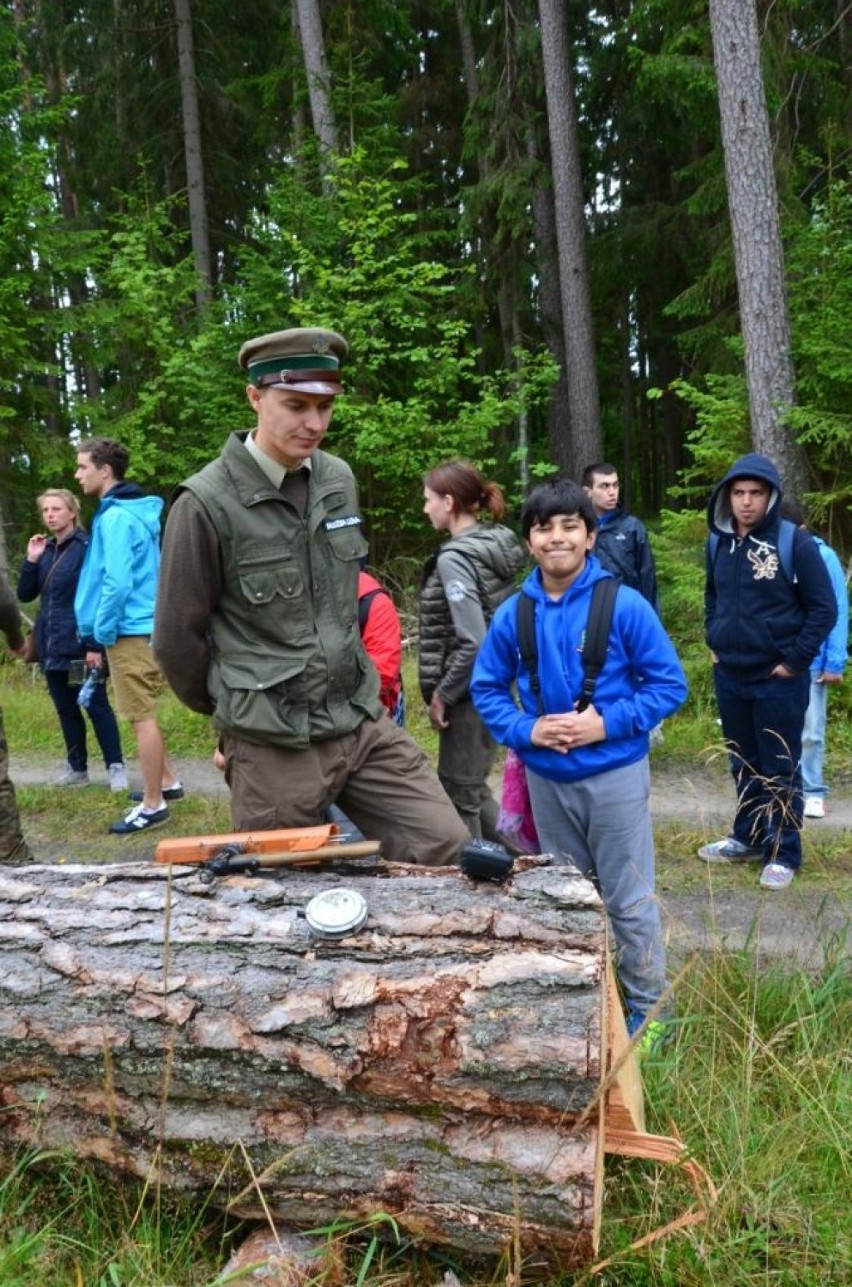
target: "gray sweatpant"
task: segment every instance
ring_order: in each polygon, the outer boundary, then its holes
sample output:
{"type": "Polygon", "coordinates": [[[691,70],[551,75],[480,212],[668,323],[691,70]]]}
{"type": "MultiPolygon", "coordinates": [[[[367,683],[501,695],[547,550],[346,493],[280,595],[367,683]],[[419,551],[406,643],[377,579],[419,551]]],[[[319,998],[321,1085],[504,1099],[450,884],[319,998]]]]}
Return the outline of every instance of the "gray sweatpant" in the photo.
{"type": "Polygon", "coordinates": [[[665,954],[659,909],[655,894],[655,859],[649,802],[650,774],[647,757],[638,762],[575,782],[556,782],[527,771],[531,803],[542,851],[571,862],[597,885],[608,914],[616,944],[616,970],[628,1006],[642,1015],[658,1001],[665,987],[665,954]]]}

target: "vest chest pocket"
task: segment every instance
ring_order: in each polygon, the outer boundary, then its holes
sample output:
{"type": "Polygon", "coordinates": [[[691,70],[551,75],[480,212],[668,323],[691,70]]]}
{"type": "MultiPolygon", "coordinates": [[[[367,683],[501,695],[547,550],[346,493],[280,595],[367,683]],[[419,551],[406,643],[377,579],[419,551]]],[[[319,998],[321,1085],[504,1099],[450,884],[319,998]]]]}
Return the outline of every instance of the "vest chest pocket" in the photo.
{"type": "Polygon", "coordinates": [[[369,551],[369,546],[360,528],[352,526],[326,532],[326,539],[335,559],[345,564],[354,562],[358,562],[366,557],[369,551]]]}
{"type": "Polygon", "coordinates": [[[284,601],[298,601],[304,597],[304,585],[301,571],[292,561],[285,563],[270,560],[265,562],[255,560],[250,564],[241,564],[238,569],[239,584],[244,598],[251,604],[261,607],[269,604],[277,597],[284,601]]]}

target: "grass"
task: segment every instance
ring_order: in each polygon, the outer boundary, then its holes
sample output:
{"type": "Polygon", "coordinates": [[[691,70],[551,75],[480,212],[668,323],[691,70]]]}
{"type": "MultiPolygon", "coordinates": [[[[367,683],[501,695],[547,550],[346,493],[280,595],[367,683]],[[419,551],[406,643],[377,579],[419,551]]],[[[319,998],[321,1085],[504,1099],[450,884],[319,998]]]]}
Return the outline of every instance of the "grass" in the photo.
{"type": "MultiPolygon", "coordinates": [[[[695,1195],[681,1172],[646,1162],[607,1159],[600,1258],[612,1258],[600,1275],[576,1274],[570,1283],[630,1287],[808,1287],[852,1283],[852,1043],[852,983],[846,939],[839,935],[824,940],[819,965],[806,969],[788,961],[767,966],[755,938],[744,950],[727,951],[717,942],[690,958],[678,987],[675,1042],[643,1063],[648,1130],[668,1135],[675,1128],[718,1189],[718,1199],[705,1222],[638,1250],[632,1245],[692,1207],[695,1195]]],[[[222,1269],[245,1230],[227,1225],[211,1206],[162,1194],[59,1154],[35,1151],[5,1159],[0,1171],[0,1287],[225,1287],[222,1269]]],[[[329,1230],[348,1268],[335,1281],[389,1287],[446,1283],[451,1270],[466,1287],[517,1286],[521,1280],[504,1266],[474,1273],[437,1256],[396,1244],[389,1226],[390,1242],[373,1231],[329,1230]]],[[[104,857],[115,850],[99,826],[118,814],[109,792],[18,788],[28,832],[57,858],[104,857]]],[[[6,667],[3,701],[7,735],[15,756],[64,758],[55,717],[44,686],[6,667]]],[[[662,902],[713,879],[730,894],[754,894],[755,872],[749,868],[711,872],[698,862],[684,860],[706,836],[678,824],[658,827],[658,882],[662,902]]],[[[845,836],[816,830],[805,833],[808,884],[830,901],[850,898],[852,859],[845,836]]],[[[718,737],[710,707],[667,721],[665,746],[654,755],[666,763],[696,764],[718,737]]],[[[171,753],[177,758],[209,755],[213,740],[209,726],[166,698],[163,717],[171,753]]],[[[194,796],[180,804],[180,829],[186,833],[229,830],[227,802],[194,796]]],[[[411,674],[407,674],[410,727],[432,755],[436,748],[411,674]]],[[[849,776],[848,731],[838,726],[830,747],[834,780],[849,776]]],[[[152,837],[122,841],[121,854],[140,856],[151,851],[152,837]]]]}

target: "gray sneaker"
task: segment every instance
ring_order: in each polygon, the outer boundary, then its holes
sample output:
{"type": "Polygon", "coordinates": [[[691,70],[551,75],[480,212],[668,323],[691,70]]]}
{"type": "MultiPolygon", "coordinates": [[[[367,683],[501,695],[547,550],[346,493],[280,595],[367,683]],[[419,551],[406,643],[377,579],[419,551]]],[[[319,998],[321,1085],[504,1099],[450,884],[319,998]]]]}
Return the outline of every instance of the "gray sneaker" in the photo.
{"type": "Polygon", "coordinates": [[[763,854],[761,850],[752,848],[731,837],[726,838],[703,846],[697,851],[699,858],[711,863],[743,863],[763,861],[763,854]]]}
{"type": "Polygon", "coordinates": [[[792,883],[795,874],[794,870],[788,866],[772,861],[764,866],[759,883],[761,888],[772,890],[779,890],[787,887],[792,883]]]}
{"type": "Polygon", "coordinates": [[[119,762],[108,765],[108,772],[111,793],[116,793],[125,791],[129,788],[129,783],[125,767],[123,763],[119,762]]]}
{"type": "Polygon", "coordinates": [[[69,766],[61,775],[52,781],[51,785],[55,787],[80,787],[89,785],[89,778],[87,770],[74,770],[69,766]]]}

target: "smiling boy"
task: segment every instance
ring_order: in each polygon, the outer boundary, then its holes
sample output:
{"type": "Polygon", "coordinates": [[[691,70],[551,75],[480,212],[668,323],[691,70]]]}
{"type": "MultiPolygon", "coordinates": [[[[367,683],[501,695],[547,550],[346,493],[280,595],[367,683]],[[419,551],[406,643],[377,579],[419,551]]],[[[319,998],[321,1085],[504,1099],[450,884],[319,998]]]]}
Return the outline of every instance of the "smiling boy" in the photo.
{"type": "Polygon", "coordinates": [[[597,521],[591,501],[576,482],[560,479],[536,486],[522,509],[521,522],[526,545],[537,565],[520,589],[534,604],[540,698],[535,695],[519,652],[517,598],[498,607],[475,664],[471,692],[478,712],[496,740],[512,748],[525,763],[535,823],[543,850],[569,861],[599,886],[617,945],[617,970],[625,1002],[628,1031],[636,1032],[665,989],[665,953],[655,892],[655,862],[649,803],[648,735],[651,729],[680,706],[687,695],[687,682],[672,644],[653,609],[638,592],[621,585],[616,596],[605,659],[590,706],[577,711],[584,678],[582,655],[594,585],[609,575],[592,555],[597,521]],[[512,694],[516,685],[520,708],[512,694]]]}

